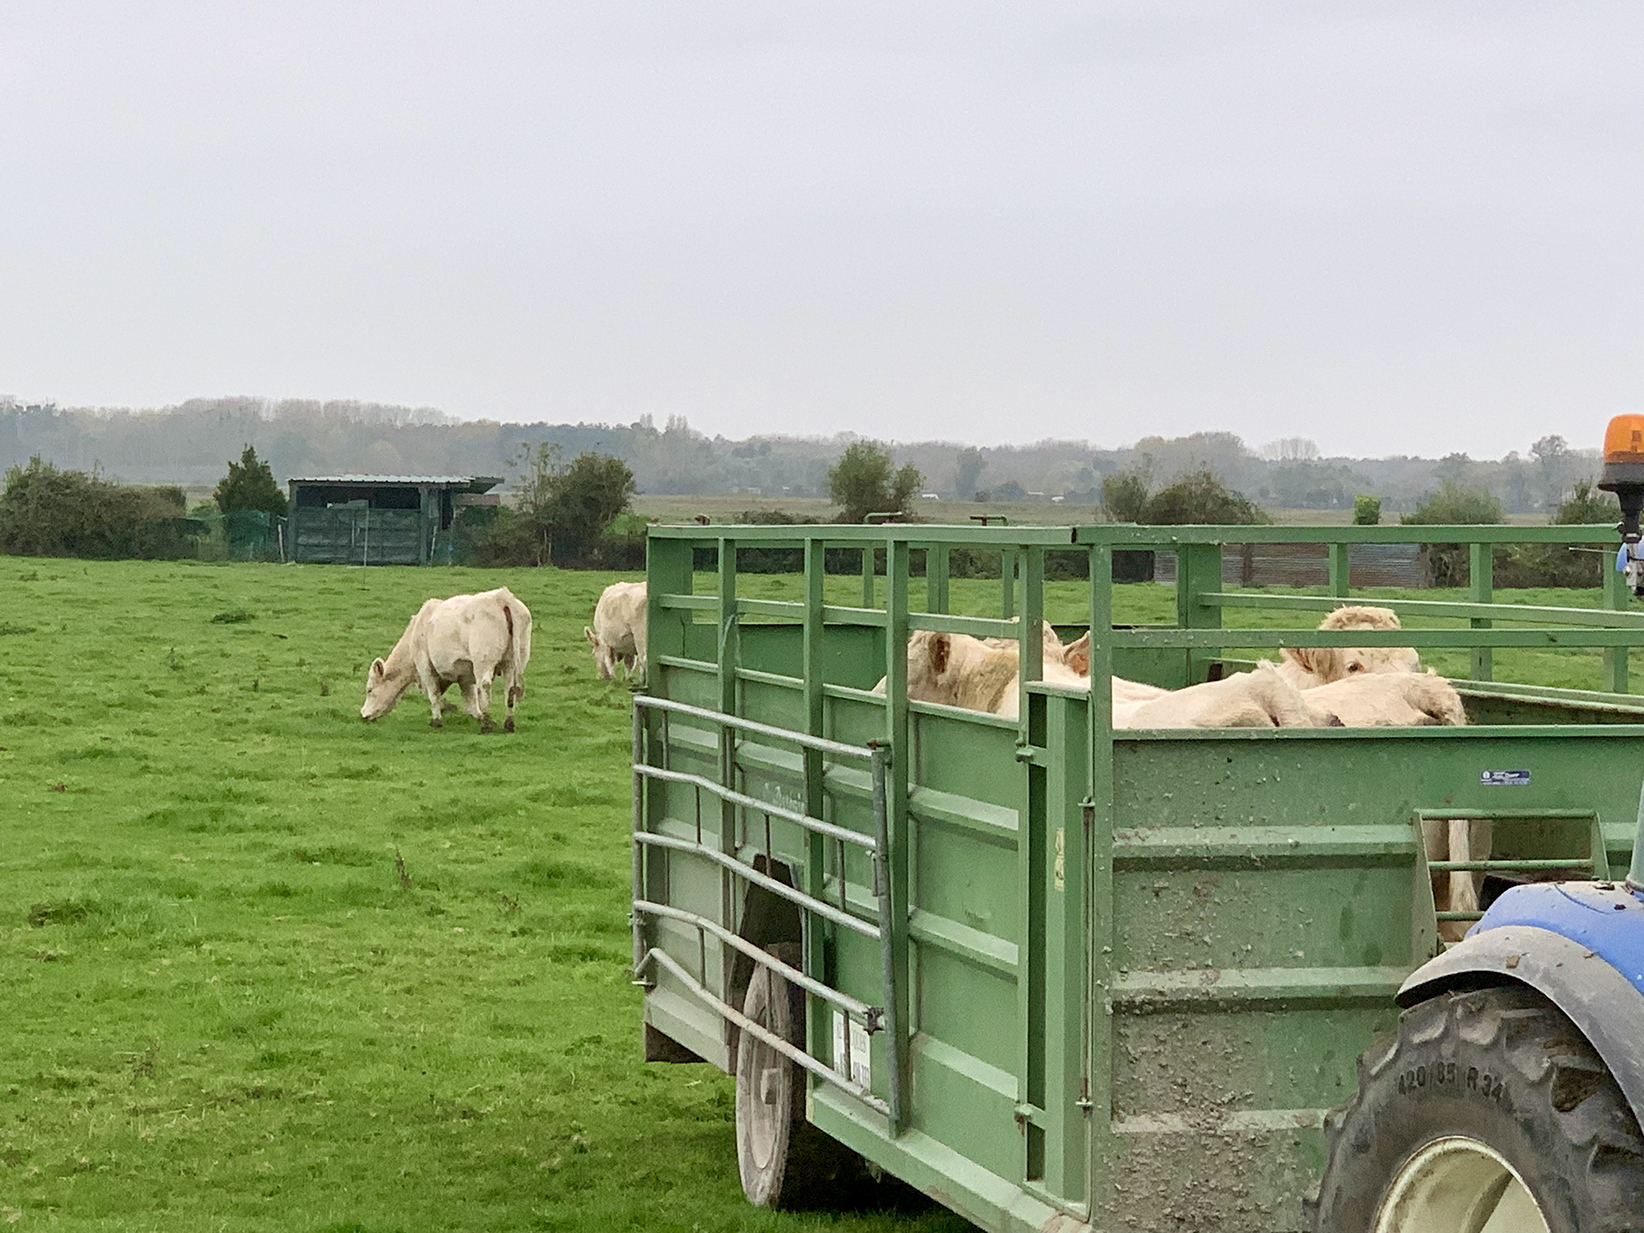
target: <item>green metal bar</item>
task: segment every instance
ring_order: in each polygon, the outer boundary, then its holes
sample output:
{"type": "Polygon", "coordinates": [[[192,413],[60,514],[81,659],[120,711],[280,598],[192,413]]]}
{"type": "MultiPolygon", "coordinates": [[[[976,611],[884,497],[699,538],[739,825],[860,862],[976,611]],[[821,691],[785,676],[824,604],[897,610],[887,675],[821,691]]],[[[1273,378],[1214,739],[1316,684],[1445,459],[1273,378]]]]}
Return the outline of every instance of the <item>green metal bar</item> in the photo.
{"type": "Polygon", "coordinates": [[[667,609],[663,602],[665,598],[689,595],[694,586],[693,545],[681,541],[653,540],[648,543],[647,561],[648,593],[648,656],[653,667],[648,689],[665,697],[669,691],[667,672],[655,672],[655,667],[667,667],[669,659],[685,659],[686,628],[690,621],[689,613],[678,609],[667,609]]]}
{"type": "MultiPolygon", "coordinates": [[[[1470,546],[1470,586],[1473,603],[1481,605],[1491,604],[1493,597],[1493,545],[1473,542],[1470,546]]],[[[1493,680],[1493,649],[1486,646],[1475,646],[1471,651],[1472,678],[1483,681],[1493,680]]],[[[1470,628],[1481,630],[1493,627],[1490,618],[1470,618],[1470,628]]]]}
{"type": "MultiPolygon", "coordinates": [[[[1483,525],[1436,526],[1189,526],[1157,527],[1132,524],[1097,524],[1074,528],[1074,541],[1082,544],[1105,543],[1118,547],[1147,547],[1170,550],[1184,544],[1275,543],[1543,543],[1616,546],[1615,527],[1604,525],[1569,526],[1483,525]]],[[[932,529],[920,528],[927,539],[932,529]]]]}
{"type": "Polygon", "coordinates": [[[1530,648],[1632,646],[1644,645],[1644,631],[1633,629],[1542,629],[1440,630],[1420,629],[1327,631],[1312,630],[1224,629],[1209,630],[1161,628],[1155,629],[1113,630],[1110,636],[1113,646],[1152,648],[1238,648],[1338,646],[1381,647],[1385,646],[1450,647],[1490,646],[1530,648]]]}
{"type": "MultiPolygon", "coordinates": [[[[1091,637],[1088,731],[1089,795],[1081,812],[1087,883],[1082,934],[1087,940],[1083,1002],[1085,1074],[1079,1104],[1087,1119],[1086,1195],[1088,1212],[1112,1210],[1117,1147],[1113,1130],[1114,970],[1114,751],[1111,709],[1112,639],[1091,637]]],[[[1090,548],[1090,627],[1094,632],[1112,629],[1112,549],[1103,543],[1090,548]]]]}
{"type": "MultiPolygon", "coordinates": [[[[825,706],[823,658],[824,620],[825,546],[812,538],[806,542],[804,564],[803,684],[807,731],[812,737],[825,737],[825,706]]],[[[831,940],[823,921],[802,913],[803,966],[807,973],[829,977],[827,958],[831,940]]],[[[820,751],[808,749],[803,751],[804,796],[807,814],[820,818],[825,811],[824,764],[820,751]]],[[[813,899],[822,900],[826,875],[824,837],[813,832],[806,835],[805,890],[813,899]]],[[[823,1058],[831,1047],[831,1025],[825,1012],[807,1014],[807,1039],[811,1055],[823,1058]]]]}
{"type": "Polygon", "coordinates": [[[863,592],[863,608],[872,609],[875,605],[875,549],[871,547],[863,547],[861,554],[861,568],[863,592]]]}
{"type": "MultiPolygon", "coordinates": [[[[718,653],[717,709],[724,715],[739,715],[736,669],[740,666],[739,627],[736,605],[736,540],[720,537],[718,541],[718,569],[717,588],[719,611],[717,631],[718,653]]],[[[728,789],[737,785],[736,736],[732,727],[721,724],[718,735],[719,782],[728,789]]],[[[719,851],[732,860],[738,848],[738,807],[731,799],[720,797],[719,851]]],[[[742,888],[729,868],[721,868],[721,921],[738,922],[742,898],[742,888]]],[[[722,998],[732,997],[731,964],[726,961],[726,949],[720,944],[718,954],[722,998]]]]}
{"type": "Polygon", "coordinates": [[[806,612],[805,604],[800,601],[785,601],[761,599],[739,598],[737,602],[737,611],[740,616],[758,615],[803,620],[806,612]]]}
{"type": "MultiPolygon", "coordinates": [[[[819,529],[815,537],[832,546],[869,546],[881,550],[888,541],[923,546],[936,542],[964,546],[1018,546],[1029,543],[1045,546],[1069,546],[1074,543],[1074,528],[1068,525],[1052,526],[1013,525],[986,527],[971,525],[915,524],[887,524],[865,525],[834,524],[819,529]]],[[[737,542],[745,545],[798,547],[807,537],[790,526],[739,526],[735,528],[737,542]]],[[[717,528],[705,528],[695,523],[683,525],[655,525],[648,528],[649,538],[694,541],[704,547],[713,545],[717,528]]]]}
{"type": "MultiPolygon", "coordinates": [[[[1618,611],[1602,608],[1577,608],[1553,606],[1378,598],[1374,602],[1403,615],[1437,618],[1471,619],[1480,618],[1492,621],[1612,628],[1644,628],[1644,613],[1618,611]]],[[[1341,606],[1337,598],[1329,596],[1281,595],[1255,592],[1209,592],[1199,596],[1202,603],[1219,607],[1280,611],[1326,612],[1341,606]]]]}
{"type": "MultiPolygon", "coordinates": [[[[886,778],[886,816],[888,880],[890,919],[880,925],[890,931],[892,968],[889,979],[893,994],[886,1007],[899,1035],[910,1033],[909,965],[910,955],[909,918],[912,905],[912,834],[908,807],[911,757],[910,725],[907,695],[907,670],[909,550],[907,541],[890,534],[886,543],[887,587],[886,691],[887,739],[891,755],[886,778]]],[[[900,1038],[887,1042],[892,1065],[897,1066],[900,1091],[911,1092],[907,1048],[900,1038]]],[[[894,1123],[889,1130],[894,1139],[903,1126],[894,1123]]]]}
{"type": "Polygon", "coordinates": [[[655,597],[654,603],[658,608],[670,610],[716,610],[721,602],[717,596],[713,596],[671,593],[664,593],[655,597]]]}
{"type": "MultiPolygon", "coordinates": [[[[1219,591],[1222,584],[1222,547],[1215,544],[1188,544],[1179,547],[1176,590],[1178,626],[1183,630],[1220,628],[1223,622],[1220,608],[1203,602],[1203,594],[1219,591]]],[[[1192,642],[1186,656],[1186,679],[1190,685],[1208,680],[1210,664],[1215,657],[1195,649],[1209,644],[1192,642]]]]}
{"type": "Polygon", "coordinates": [[[1015,549],[1009,546],[1001,548],[1001,576],[1002,598],[1001,614],[1004,619],[1013,618],[1015,611],[1015,593],[1017,569],[1017,554],[1015,549]]]}
{"type": "Polygon", "coordinates": [[[1333,543],[1328,546],[1329,588],[1332,595],[1338,597],[1347,597],[1350,590],[1350,545],[1346,543],[1333,543]]]}
{"type": "MultiPolygon", "coordinates": [[[[1614,693],[1629,693],[1629,658],[1626,648],[1606,648],[1603,654],[1602,680],[1605,688],[1614,693]]],[[[1624,573],[1615,569],[1611,560],[1601,559],[1603,578],[1603,596],[1605,607],[1614,611],[1622,611],[1628,608],[1632,597],[1624,573]]]]}
{"type": "MultiPolygon", "coordinates": [[[[1021,619],[1015,632],[1019,639],[1020,667],[1018,676],[1019,704],[1018,721],[1024,736],[1019,743],[1024,743],[1029,717],[1028,684],[1043,678],[1043,578],[1044,550],[1036,546],[1028,546],[1023,550],[1022,601],[1021,619]]],[[[1027,802],[1024,797],[1020,804],[1025,810],[1027,802]]]]}
{"type": "Polygon", "coordinates": [[[977,637],[1003,637],[1017,639],[1022,629],[1018,622],[986,618],[958,616],[945,613],[911,613],[909,617],[909,628],[915,630],[924,629],[967,634],[977,637]]]}
{"type": "Polygon", "coordinates": [[[949,590],[950,546],[945,544],[934,544],[926,549],[926,572],[927,594],[926,610],[931,613],[945,613],[949,611],[949,590]]]}

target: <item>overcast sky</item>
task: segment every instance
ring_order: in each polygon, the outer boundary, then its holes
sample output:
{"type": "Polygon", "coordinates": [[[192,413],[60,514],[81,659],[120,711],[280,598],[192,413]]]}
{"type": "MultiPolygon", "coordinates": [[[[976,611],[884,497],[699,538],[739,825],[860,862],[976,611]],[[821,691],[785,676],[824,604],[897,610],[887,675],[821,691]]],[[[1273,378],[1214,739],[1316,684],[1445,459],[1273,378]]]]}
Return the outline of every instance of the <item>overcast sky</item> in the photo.
{"type": "Polygon", "coordinates": [[[1327,453],[1499,456],[1550,431],[1596,446],[1609,414],[1644,410],[1644,4],[1630,3],[900,3],[465,3],[7,3],[0,7],[0,392],[69,405],[153,406],[220,393],[431,404],[460,417],[622,421],[681,413],[708,433],[836,433],[997,443],[1066,435],[1114,446],[1147,435],[1227,428],[1252,443],[1311,435],[1327,453]]]}

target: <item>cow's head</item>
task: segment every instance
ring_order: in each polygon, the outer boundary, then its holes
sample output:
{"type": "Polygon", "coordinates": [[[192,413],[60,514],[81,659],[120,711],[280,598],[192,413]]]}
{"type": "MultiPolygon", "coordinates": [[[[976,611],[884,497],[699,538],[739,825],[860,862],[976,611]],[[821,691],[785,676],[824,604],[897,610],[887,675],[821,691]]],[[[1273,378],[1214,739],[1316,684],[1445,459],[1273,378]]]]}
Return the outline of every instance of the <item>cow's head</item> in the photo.
{"type": "MultiPolygon", "coordinates": [[[[1418,651],[1409,647],[1347,648],[1341,647],[1320,647],[1316,648],[1282,648],[1283,656],[1317,679],[1317,684],[1326,684],[1364,673],[1419,672],[1421,667],[1418,651]]],[[[1320,623],[1320,630],[1396,630],[1402,627],[1394,611],[1380,607],[1348,606],[1331,611],[1320,623]]]]}
{"type": "Polygon", "coordinates": [[[610,647],[605,644],[591,627],[584,626],[584,634],[592,648],[598,675],[605,679],[612,679],[614,671],[614,656],[610,647]]]}
{"type": "Polygon", "coordinates": [[[384,661],[378,657],[372,663],[368,672],[366,698],[361,710],[362,719],[369,721],[379,718],[392,710],[406,687],[405,683],[396,684],[388,677],[384,661]]]}

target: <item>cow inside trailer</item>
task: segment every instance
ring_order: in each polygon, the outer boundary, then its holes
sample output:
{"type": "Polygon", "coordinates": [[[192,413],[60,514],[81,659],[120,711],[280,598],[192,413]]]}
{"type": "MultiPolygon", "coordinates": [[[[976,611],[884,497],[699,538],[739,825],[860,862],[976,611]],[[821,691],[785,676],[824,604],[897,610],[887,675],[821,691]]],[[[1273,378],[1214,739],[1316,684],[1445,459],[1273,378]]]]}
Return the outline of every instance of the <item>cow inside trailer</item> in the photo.
{"type": "Polygon", "coordinates": [[[1310,621],[1348,594],[1345,566],[1332,597],[1271,597],[1222,590],[1221,544],[1260,536],[1328,544],[1334,562],[1350,542],[1606,541],[1608,528],[728,528],[725,537],[694,528],[652,528],[649,571],[650,679],[635,708],[635,966],[644,983],[647,1058],[708,1061],[749,1084],[754,1116],[768,1117],[783,1082],[799,1079],[802,1121],[990,1229],[1037,1229],[1057,1219],[1098,1229],[1270,1231],[1301,1229],[1301,1199],[1323,1170],[1323,1115],[1353,1092],[1355,1058],[1394,1022],[1400,982],[1441,947],[1421,826],[1440,819],[1488,819],[1494,830],[1493,872],[1580,866],[1603,878],[1629,862],[1644,754],[1644,705],[1624,692],[1627,648],[1644,642],[1644,620],[1623,610],[1518,608],[1475,602],[1391,605],[1466,627],[1320,633],[1310,621]],[[1111,673],[1175,687],[1227,669],[1227,648],[1286,645],[1471,646],[1475,681],[1458,682],[1474,725],[1461,728],[1112,731],[1105,685],[1111,673]],[[1078,554],[1088,568],[1093,690],[1039,684],[1039,637],[1019,637],[1023,703],[1018,721],[906,699],[906,643],[915,628],[998,635],[1039,628],[1046,552],[1078,554]],[[1177,554],[1177,624],[1170,628],[1119,629],[1112,623],[1111,553],[1150,546],[1177,554]],[[1605,647],[1609,691],[1565,691],[1492,682],[1490,652],[1496,646],[1605,647]],[[947,557],[955,550],[998,553],[1003,567],[999,617],[948,613],[947,557]],[[795,548],[807,565],[796,600],[748,598],[735,570],[738,548],[795,548]],[[1291,629],[1222,630],[1222,612],[1267,601],[1311,615],[1291,629]],[[860,604],[837,593],[823,566],[838,549],[858,549],[867,567],[860,604]],[[779,983],[794,995],[798,1022],[784,1034],[747,1010],[779,983]],[[925,612],[909,607],[915,566],[924,566],[925,612]],[[717,567],[703,591],[695,568],[704,549],[717,567]]]}

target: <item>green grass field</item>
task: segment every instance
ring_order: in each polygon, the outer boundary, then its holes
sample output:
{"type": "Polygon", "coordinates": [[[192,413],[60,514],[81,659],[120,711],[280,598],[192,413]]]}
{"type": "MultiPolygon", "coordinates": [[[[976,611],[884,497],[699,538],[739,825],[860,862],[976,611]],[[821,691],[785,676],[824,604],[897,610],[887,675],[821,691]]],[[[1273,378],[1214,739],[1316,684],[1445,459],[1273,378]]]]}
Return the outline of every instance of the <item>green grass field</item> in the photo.
{"type": "MultiPolygon", "coordinates": [[[[961,1230],[965,1225],[938,1209],[790,1217],[748,1209],[736,1181],[729,1081],[704,1066],[645,1066],[638,1061],[638,992],[628,983],[628,692],[595,677],[581,629],[607,576],[590,573],[0,560],[0,989],[0,1229],[105,1230],[961,1230]],[[484,736],[459,712],[433,733],[418,695],[375,726],[358,720],[367,663],[388,650],[422,598],[507,584],[534,610],[534,654],[516,736],[484,736]]],[[[1598,657],[1501,655],[1499,676],[1593,685],[1598,657]]],[[[1164,619],[1173,609],[1167,588],[1123,587],[1122,619],[1164,619]]],[[[998,584],[955,582],[955,610],[994,612],[998,584]]],[[[1076,619],[1081,587],[1052,584],[1051,615],[1076,619]]],[[[761,577],[749,590],[782,595],[797,580],[761,577]]],[[[829,580],[840,598],[860,597],[860,580],[829,580]]],[[[1596,603],[1596,594],[1559,593],[1553,602],[1596,603]]]]}

